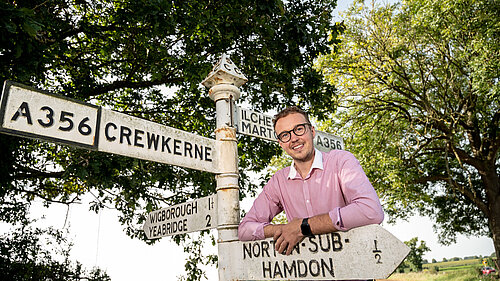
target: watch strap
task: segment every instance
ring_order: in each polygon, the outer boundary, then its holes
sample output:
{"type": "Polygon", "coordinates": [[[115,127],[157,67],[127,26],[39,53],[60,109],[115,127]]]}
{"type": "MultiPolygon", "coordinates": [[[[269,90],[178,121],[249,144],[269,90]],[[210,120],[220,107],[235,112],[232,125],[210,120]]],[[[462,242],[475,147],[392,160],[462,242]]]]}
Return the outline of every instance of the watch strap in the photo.
{"type": "Polygon", "coordinates": [[[312,237],[314,236],[312,232],[309,224],[308,221],[309,218],[305,218],[302,220],[301,227],[301,232],[304,236],[308,237],[312,237]]]}

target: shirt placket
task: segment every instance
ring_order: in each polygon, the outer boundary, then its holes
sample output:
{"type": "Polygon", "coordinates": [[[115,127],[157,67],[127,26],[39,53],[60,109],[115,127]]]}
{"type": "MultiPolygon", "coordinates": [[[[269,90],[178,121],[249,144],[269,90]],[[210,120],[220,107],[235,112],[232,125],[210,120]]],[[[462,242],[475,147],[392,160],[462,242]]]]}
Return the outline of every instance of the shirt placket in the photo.
{"type": "Polygon", "coordinates": [[[313,215],[313,210],[312,206],[311,197],[309,186],[309,182],[307,179],[302,181],[303,189],[303,194],[307,211],[308,217],[312,217],[313,215]]]}

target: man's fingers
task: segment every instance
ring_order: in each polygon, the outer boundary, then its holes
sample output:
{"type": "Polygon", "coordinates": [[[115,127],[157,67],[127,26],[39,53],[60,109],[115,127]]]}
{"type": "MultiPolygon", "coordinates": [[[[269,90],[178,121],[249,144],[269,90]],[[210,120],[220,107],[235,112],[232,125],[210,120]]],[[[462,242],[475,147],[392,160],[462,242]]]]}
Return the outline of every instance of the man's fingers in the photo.
{"type": "Polygon", "coordinates": [[[274,236],[273,237],[273,238],[276,242],[281,235],[281,232],[275,232],[274,236]]]}
{"type": "Polygon", "coordinates": [[[280,248],[282,244],[284,239],[282,238],[284,237],[280,237],[276,240],[275,241],[275,247],[276,251],[280,252],[281,254],[280,248]]]}

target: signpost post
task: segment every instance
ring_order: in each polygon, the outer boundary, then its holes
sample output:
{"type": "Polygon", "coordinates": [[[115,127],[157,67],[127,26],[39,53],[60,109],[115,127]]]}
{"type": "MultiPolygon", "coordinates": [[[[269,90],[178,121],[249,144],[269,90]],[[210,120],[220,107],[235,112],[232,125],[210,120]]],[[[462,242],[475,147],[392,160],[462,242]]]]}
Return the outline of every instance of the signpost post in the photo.
{"type": "MultiPolygon", "coordinates": [[[[409,252],[409,248],[378,225],[365,226],[348,231],[319,235],[305,240],[296,246],[289,257],[275,252],[273,239],[250,242],[242,242],[238,240],[237,230],[240,219],[238,175],[237,132],[248,135],[276,141],[271,116],[238,107],[234,103],[240,96],[239,87],[248,80],[227,56],[223,56],[202,84],[209,89],[209,96],[214,100],[216,107],[216,140],[203,137],[142,119],[52,94],[9,81],[5,82],[0,105],[0,132],[8,134],[45,140],[92,150],[116,154],[215,173],[217,194],[160,209],[147,214],[143,229],[148,239],[192,232],[216,227],[218,231],[219,269],[219,280],[325,280],[386,278],[399,264],[409,252]]],[[[314,144],[319,150],[344,149],[344,144],[341,138],[316,130],[314,144]]]]}

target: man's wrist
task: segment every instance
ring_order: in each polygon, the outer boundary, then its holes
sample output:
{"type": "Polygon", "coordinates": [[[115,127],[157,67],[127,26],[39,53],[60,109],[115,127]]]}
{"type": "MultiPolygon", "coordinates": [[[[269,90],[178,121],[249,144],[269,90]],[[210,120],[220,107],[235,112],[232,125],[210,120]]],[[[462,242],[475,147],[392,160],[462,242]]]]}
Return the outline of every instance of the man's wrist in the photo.
{"type": "Polygon", "coordinates": [[[308,222],[308,219],[310,218],[305,218],[302,220],[301,227],[301,232],[303,236],[308,237],[312,237],[314,236],[311,230],[311,228],[308,222]]]}

